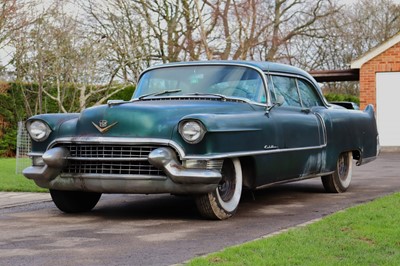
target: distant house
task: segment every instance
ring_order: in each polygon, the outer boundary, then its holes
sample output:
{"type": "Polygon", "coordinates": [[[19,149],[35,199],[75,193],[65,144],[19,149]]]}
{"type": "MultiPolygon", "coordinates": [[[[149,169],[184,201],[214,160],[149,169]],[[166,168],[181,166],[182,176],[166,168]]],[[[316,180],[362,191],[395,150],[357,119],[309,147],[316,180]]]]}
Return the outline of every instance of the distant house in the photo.
{"type": "Polygon", "coordinates": [[[373,104],[376,109],[379,135],[381,146],[387,149],[400,149],[400,110],[399,106],[400,100],[400,33],[393,37],[365,54],[351,63],[351,69],[356,71],[359,70],[360,88],[360,104],[362,109],[368,104],[373,104]]]}

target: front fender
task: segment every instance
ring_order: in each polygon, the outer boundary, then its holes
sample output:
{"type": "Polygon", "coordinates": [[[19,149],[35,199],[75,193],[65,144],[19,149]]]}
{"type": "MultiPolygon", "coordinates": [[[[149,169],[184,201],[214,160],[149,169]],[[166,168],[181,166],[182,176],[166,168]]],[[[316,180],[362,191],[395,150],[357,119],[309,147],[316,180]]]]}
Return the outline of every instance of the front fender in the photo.
{"type": "Polygon", "coordinates": [[[48,146],[54,139],[59,137],[59,133],[60,129],[64,123],[71,121],[75,121],[78,119],[79,115],[78,113],[70,113],[66,114],[46,114],[36,115],[32,117],[31,117],[26,121],[39,120],[40,120],[46,123],[47,123],[51,130],[51,132],[49,136],[46,140],[42,142],[38,142],[32,141],[32,152],[45,152],[48,146]]]}
{"type": "Polygon", "coordinates": [[[64,123],[66,121],[79,117],[79,113],[56,113],[52,114],[43,114],[37,115],[30,117],[27,121],[37,120],[41,120],[47,123],[51,129],[52,131],[56,131],[60,125],[64,123]]]}
{"type": "Polygon", "coordinates": [[[258,151],[264,149],[265,143],[265,130],[267,130],[268,126],[273,127],[273,125],[268,125],[268,120],[264,113],[265,112],[248,112],[250,113],[234,114],[200,114],[188,115],[182,118],[182,120],[198,120],[204,125],[207,131],[202,141],[196,144],[187,144],[175,129],[172,139],[174,141],[181,144],[187,155],[199,155],[210,156],[233,152],[254,151],[258,151]]]}
{"type": "MultiPolygon", "coordinates": [[[[260,113],[247,113],[243,114],[197,114],[184,116],[181,120],[197,120],[201,121],[206,128],[208,132],[234,132],[257,131],[262,130],[261,125],[256,123],[255,120],[260,118],[260,113]]],[[[262,113],[262,120],[265,121],[265,117],[262,113]]]]}

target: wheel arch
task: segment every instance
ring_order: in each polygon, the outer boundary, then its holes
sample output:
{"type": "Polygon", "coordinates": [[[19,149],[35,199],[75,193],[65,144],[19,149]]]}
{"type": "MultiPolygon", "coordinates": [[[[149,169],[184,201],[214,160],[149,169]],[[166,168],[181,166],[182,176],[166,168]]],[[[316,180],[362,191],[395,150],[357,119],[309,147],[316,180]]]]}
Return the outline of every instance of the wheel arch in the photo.
{"type": "Polygon", "coordinates": [[[243,187],[243,188],[248,189],[254,189],[256,186],[256,173],[255,168],[256,170],[256,165],[255,158],[250,156],[246,157],[241,157],[239,158],[241,165],[242,169],[243,187]]]}
{"type": "Polygon", "coordinates": [[[358,149],[356,149],[352,151],[352,155],[354,160],[357,160],[357,165],[358,163],[359,162],[360,162],[362,158],[362,152],[358,149]]]}

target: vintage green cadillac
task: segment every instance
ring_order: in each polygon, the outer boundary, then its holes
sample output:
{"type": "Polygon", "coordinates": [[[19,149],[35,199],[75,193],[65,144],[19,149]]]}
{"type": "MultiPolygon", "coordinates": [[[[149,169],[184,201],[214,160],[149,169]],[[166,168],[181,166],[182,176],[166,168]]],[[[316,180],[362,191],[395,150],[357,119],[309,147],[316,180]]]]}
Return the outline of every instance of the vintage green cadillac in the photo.
{"type": "Polygon", "coordinates": [[[347,109],[327,103],[314,79],[307,73],[297,68],[281,64],[266,62],[222,61],[209,61],[166,64],[149,68],[141,74],[136,91],[130,101],[112,100],[105,105],[88,108],[80,114],[44,114],[29,118],[26,127],[32,139],[32,166],[25,169],[23,173],[26,177],[35,181],[38,186],[49,189],[54,203],[60,210],[68,213],[90,211],[97,203],[102,193],[164,193],[193,195],[201,216],[213,219],[225,219],[231,217],[237,210],[243,189],[255,189],[263,186],[321,176],[325,191],[339,193],[348,190],[352,176],[352,160],[361,165],[375,159],[379,151],[379,141],[373,107],[369,106],[363,111],[347,109]]]}

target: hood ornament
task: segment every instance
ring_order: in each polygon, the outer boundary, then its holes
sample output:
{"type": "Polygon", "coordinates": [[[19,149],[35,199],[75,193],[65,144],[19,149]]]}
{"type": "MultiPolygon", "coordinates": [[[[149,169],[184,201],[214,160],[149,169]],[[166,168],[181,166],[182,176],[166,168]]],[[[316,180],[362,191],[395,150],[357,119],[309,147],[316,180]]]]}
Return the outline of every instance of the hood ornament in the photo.
{"type": "Polygon", "coordinates": [[[102,134],[106,132],[118,123],[119,122],[115,122],[110,125],[108,125],[108,121],[106,120],[100,120],[98,126],[96,123],[92,122],[92,123],[97,130],[101,133],[102,133],[102,134]]]}

